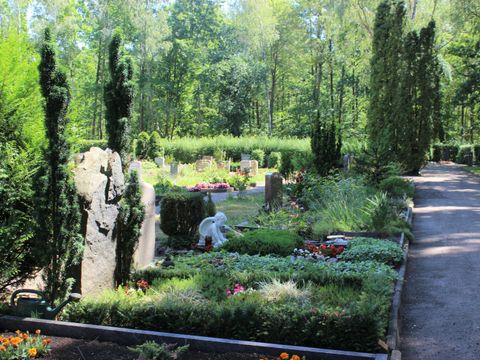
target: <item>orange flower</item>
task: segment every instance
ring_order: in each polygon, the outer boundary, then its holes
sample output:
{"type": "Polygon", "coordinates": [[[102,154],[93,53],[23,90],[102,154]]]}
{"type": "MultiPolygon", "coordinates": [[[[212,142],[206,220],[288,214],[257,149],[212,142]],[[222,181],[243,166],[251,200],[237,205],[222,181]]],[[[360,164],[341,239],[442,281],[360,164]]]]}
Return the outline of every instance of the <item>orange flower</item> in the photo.
{"type": "Polygon", "coordinates": [[[28,337],[28,334],[24,333],[26,334],[22,334],[24,341],[27,341],[28,337]]]}
{"type": "Polygon", "coordinates": [[[18,337],[14,337],[10,339],[10,341],[11,345],[12,345],[16,348],[23,340],[22,338],[18,337]]]}
{"type": "Polygon", "coordinates": [[[51,339],[47,339],[49,338],[43,340],[43,345],[46,346],[50,344],[51,343],[51,339]]]}
{"type": "Polygon", "coordinates": [[[5,346],[1,345],[3,346],[0,346],[0,352],[5,352],[6,350],[5,346]]]}
{"type": "Polygon", "coordinates": [[[28,351],[28,355],[33,358],[36,357],[37,353],[37,349],[35,348],[30,348],[28,351]]]}
{"type": "Polygon", "coordinates": [[[284,352],[280,354],[280,359],[284,360],[288,360],[289,358],[289,354],[285,352],[284,352]]]}
{"type": "Polygon", "coordinates": [[[22,334],[21,333],[20,330],[16,330],[15,334],[16,333],[18,335],[22,334]]]}
{"type": "Polygon", "coordinates": [[[41,330],[39,329],[38,328],[35,332],[36,335],[40,335],[41,334],[41,330]]]}
{"type": "Polygon", "coordinates": [[[299,356],[297,355],[293,355],[290,360],[301,360],[299,356]]]}

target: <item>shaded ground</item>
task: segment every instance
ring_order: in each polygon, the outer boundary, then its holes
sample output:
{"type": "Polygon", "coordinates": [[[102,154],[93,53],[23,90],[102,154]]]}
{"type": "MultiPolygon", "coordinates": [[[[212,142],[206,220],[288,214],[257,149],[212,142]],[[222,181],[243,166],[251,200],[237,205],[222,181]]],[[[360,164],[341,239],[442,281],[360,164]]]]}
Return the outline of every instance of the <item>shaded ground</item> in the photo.
{"type": "MultiPolygon", "coordinates": [[[[53,360],[134,360],[138,359],[138,355],[130,351],[126,346],[122,346],[114,343],[100,342],[95,340],[89,341],[69,338],[55,337],[48,337],[52,340],[51,344],[52,350],[49,356],[44,359],[53,360]]],[[[230,360],[234,359],[243,360],[257,360],[264,357],[257,354],[250,354],[230,353],[220,354],[206,353],[190,351],[182,354],[179,360],[230,360]]],[[[6,334],[10,336],[15,334],[6,334]]],[[[268,358],[273,360],[273,357],[268,358]]]]}
{"type": "Polygon", "coordinates": [[[410,247],[406,284],[403,295],[401,340],[402,360],[480,360],[480,314],[478,307],[480,276],[480,178],[463,171],[462,166],[451,164],[431,164],[422,172],[422,176],[414,179],[417,188],[414,213],[414,232],[415,238],[410,247]]]}

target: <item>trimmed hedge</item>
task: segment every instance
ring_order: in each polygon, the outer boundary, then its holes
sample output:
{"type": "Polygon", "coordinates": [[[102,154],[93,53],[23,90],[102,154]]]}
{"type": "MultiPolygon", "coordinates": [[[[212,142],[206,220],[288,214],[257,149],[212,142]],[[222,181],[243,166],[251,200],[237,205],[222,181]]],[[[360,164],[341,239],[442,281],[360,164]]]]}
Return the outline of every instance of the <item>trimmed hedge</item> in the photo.
{"type": "Polygon", "coordinates": [[[244,137],[222,136],[207,138],[191,138],[187,137],[171,140],[162,139],[162,145],[165,151],[165,155],[171,156],[177,161],[183,163],[192,163],[204,155],[213,155],[220,150],[225,152],[227,160],[229,157],[234,161],[241,161],[241,153],[251,154],[255,150],[262,150],[266,159],[273,152],[281,153],[282,157],[282,173],[287,174],[294,171],[294,157],[305,157],[311,153],[309,139],[285,138],[261,137],[244,137]]]}
{"type": "Polygon", "coordinates": [[[72,153],[81,153],[89,151],[91,147],[98,147],[104,150],[108,147],[108,144],[106,139],[102,139],[104,140],[79,140],[72,144],[72,153]]]}
{"type": "Polygon", "coordinates": [[[168,245],[174,248],[183,248],[189,246],[196,236],[198,230],[198,226],[205,217],[205,204],[203,200],[203,194],[199,193],[182,191],[171,191],[164,195],[161,202],[161,211],[160,215],[161,221],[160,228],[169,237],[169,241],[168,245]]]}
{"type": "Polygon", "coordinates": [[[221,248],[230,252],[237,252],[241,254],[257,255],[266,255],[273,254],[281,256],[287,256],[291,255],[294,249],[303,246],[303,238],[298,235],[286,230],[259,229],[246,232],[243,237],[233,237],[226,242],[221,248]]]}
{"type": "Polygon", "coordinates": [[[456,144],[434,144],[432,148],[432,160],[437,162],[442,161],[449,161],[456,162],[458,153],[460,149],[460,145],[456,144]]]}
{"type": "Polygon", "coordinates": [[[217,303],[213,302],[193,304],[187,301],[172,301],[167,299],[156,302],[123,303],[119,301],[104,302],[96,301],[83,301],[69,307],[67,317],[68,321],[168,332],[234,339],[350,350],[359,351],[378,351],[377,341],[385,332],[380,326],[379,315],[375,313],[375,306],[369,304],[353,307],[344,312],[326,307],[314,308],[307,306],[302,308],[297,305],[281,304],[283,305],[242,303],[217,303]]]}
{"type": "Polygon", "coordinates": [[[465,164],[470,166],[473,165],[474,157],[474,146],[472,145],[460,145],[458,153],[456,159],[457,159],[457,163],[465,164]]]}

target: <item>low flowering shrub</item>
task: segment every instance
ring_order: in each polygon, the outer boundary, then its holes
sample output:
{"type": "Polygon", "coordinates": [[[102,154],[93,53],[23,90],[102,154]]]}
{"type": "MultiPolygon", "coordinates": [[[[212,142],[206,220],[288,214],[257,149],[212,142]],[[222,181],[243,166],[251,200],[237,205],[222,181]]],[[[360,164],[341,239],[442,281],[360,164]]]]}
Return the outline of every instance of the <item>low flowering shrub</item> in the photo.
{"type": "Polygon", "coordinates": [[[295,257],[301,257],[311,261],[327,260],[333,258],[335,258],[343,252],[345,248],[344,246],[340,246],[332,245],[322,244],[318,246],[311,244],[306,244],[303,249],[295,249],[292,255],[295,257]]]}
{"type": "Polygon", "coordinates": [[[149,283],[145,280],[141,279],[136,282],[136,284],[138,289],[145,291],[150,288],[149,283]]]}
{"type": "MultiPolygon", "coordinates": [[[[304,356],[300,357],[300,356],[295,354],[290,356],[288,353],[284,352],[282,352],[279,356],[273,359],[274,360],[306,360],[306,356],[304,356]]],[[[267,357],[263,357],[259,359],[262,360],[269,360],[269,358],[267,357]]]]}
{"type": "Polygon", "coordinates": [[[5,336],[0,335],[0,360],[23,360],[44,357],[49,354],[51,350],[50,346],[51,340],[41,335],[40,330],[36,330],[35,334],[24,333],[17,330],[15,335],[5,336]]]}
{"type": "Polygon", "coordinates": [[[227,289],[226,292],[226,296],[229,297],[233,295],[239,294],[240,293],[245,292],[245,287],[238,283],[236,283],[233,289],[227,289]]]}

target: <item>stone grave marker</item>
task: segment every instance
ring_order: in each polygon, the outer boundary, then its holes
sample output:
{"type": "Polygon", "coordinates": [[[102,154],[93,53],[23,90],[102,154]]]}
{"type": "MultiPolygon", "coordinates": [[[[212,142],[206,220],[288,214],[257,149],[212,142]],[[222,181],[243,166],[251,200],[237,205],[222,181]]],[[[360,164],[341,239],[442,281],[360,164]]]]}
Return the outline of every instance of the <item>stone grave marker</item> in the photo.
{"type": "Polygon", "coordinates": [[[225,170],[229,172],[230,170],[230,166],[231,164],[229,160],[225,161],[221,161],[217,162],[217,168],[221,170],[225,170]]]}
{"type": "Polygon", "coordinates": [[[202,172],[206,170],[206,169],[212,165],[212,162],[209,160],[197,160],[195,164],[196,170],[198,172],[202,172]]]}
{"type": "MultiPolygon", "coordinates": [[[[134,266],[139,269],[144,268],[149,265],[154,261],[156,236],[155,235],[155,192],[154,188],[151,184],[144,182],[141,176],[141,162],[140,165],[140,172],[137,165],[133,168],[138,171],[142,194],[141,198],[145,208],[145,217],[141,227],[141,232],[138,244],[134,254],[134,266]]],[[[130,171],[133,169],[130,166],[130,171]]]]}
{"type": "Polygon", "coordinates": [[[258,161],[256,160],[251,160],[251,175],[254,176],[258,175],[258,167],[259,169],[258,161]]]}
{"type": "Polygon", "coordinates": [[[267,210],[272,210],[278,208],[282,206],[283,190],[283,176],[279,173],[267,173],[265,176],[265,204],[267,210]]]}
{"type": "Polygon", "coordinates": [[[254,160],[242,160],[240,163],[240,170],[243,172],[248,170],[251,176],[254,176],[258,175],[258,161],[254,160]]]}
{"type": "Polygon", "coordinates": [[[165,158],[163,157],[156,157],[154,160],[155,162],[158,167],[162,167],[163,168],[165,164],[165,158]]]}
{"type": "Polygon", "coordinates": [[[203,155],[201,160],[206,160],[210,162],[211,163],[215,162],[214,161],[214,156],[207,156],[203,155]]]}
{"type": "Polygon", "coordinates": [[[93,146],[88,152],[82,153],[73,172],[77,192],[82,200],[80,204],[84,219],[85,225],[82,230],[85,241],[85,248],[82,262],[80,267],[79,282],[80,291],[84,294],[99,294],[106,289],[114,288],[114,273],[116,265],[116,240],[113,234],[119,210],[119,204],[125,188],[125,183],[120,156],[109,149],[103,150],[93,146]]]}
{"type": "Polygon", "coordinates": [[[172,162],[170,165],[170,175],[173,176],[177,176],[178,172],[178,164],[176,162],[172,162]]]}

